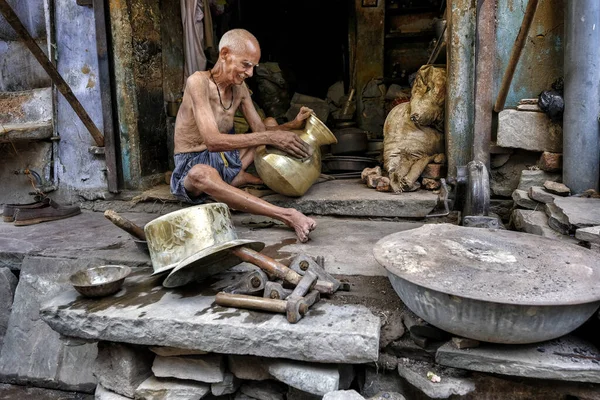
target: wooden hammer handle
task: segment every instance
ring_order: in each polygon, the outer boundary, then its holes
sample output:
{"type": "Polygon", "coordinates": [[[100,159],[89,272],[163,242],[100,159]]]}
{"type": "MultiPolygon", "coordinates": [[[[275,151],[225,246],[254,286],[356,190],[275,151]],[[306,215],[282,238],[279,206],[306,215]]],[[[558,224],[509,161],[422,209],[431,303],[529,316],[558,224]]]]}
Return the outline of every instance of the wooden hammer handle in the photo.
{"type": "Polygon", "coordinates": [[[121,216],[114,211],[109,209],[104,212],[104,216],[120,228],[126,231],[135,237],[141,240],[146,241],[146,236],[144,230],[140,227],[134,223],[127,219],[121,216]]]}
{"type": "Polygon", "coordinates": [[[303,277],[289,268],[273,259],[272,258],[246,247],[239,247],[232,250],[232,253],[243,261],[251,263],[257,266],[270,274],[286,281],[294,285],[298,284],[303,277]]]}
{"type": "Polygon", "coordinates": [[[222,292],[218,292],[215,299],[216,304],[225,307],[232,307],[265,311],[280,313],[286,313],[287,302],[283,300],[273,299],[254,296],[235,294],[230,294],[222,292]]]}

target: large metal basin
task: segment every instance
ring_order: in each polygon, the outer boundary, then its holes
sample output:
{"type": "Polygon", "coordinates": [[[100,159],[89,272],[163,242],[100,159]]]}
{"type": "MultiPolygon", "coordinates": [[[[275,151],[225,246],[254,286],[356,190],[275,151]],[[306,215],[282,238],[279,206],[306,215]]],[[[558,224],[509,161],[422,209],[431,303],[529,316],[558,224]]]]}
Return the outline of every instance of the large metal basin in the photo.
{"type": "Polygon", "coordinates": [[[562,336],[576,329],[592,316],[600,306],[600,267],[596,253],[576,245],[519,232],[463,227],[447,224],[428,224],[418,228],[386,236],[375,245],[374,254],[377,261],[385,267],[392,285],[399,296],[409,309],[429,323],[459,336],[495,343],[518,344],[541,342],[562,336]]]}
{"type": "Polygon", "coordinates": [[[296,197],[302,196],[316,181],[321,173],[321,157],[320,146],[337,143],[336,138],[326,125],[312,114],[307,121],[304,130],[292,130],[312,148],[312,155],[304,159],[297,159],[278,149],[268,146],[261,146],[257,148],[254,159],[254,163],[259,176],[268,187],[276,192],[287,196],[296,197]]]}

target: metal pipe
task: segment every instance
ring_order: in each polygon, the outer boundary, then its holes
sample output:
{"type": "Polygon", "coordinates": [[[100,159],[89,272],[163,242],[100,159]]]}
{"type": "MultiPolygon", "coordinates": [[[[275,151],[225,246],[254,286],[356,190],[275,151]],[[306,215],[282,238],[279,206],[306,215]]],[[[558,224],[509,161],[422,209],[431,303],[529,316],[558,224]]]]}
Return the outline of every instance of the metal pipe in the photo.
{"type": "Polygon", "coordinates": [[[495,0],[477,0],[477,24],[476,33],[475,66],[476,73],[475,86],[475,104],[473,150],[473,159],[484,164],[489,171],[491,134],[492,128],[493,98],[493,74],[489,71],[493,71],[494,66],[495,48],[495,23],[496,13],[495,0]]]}
{"type": "Polygon", "coordinates": [[[589,189],[599,190],[600,164],[600,129],[599,125],[600,107],[600,3],[596,0],[565,1],[565,9],[564,96],[565,108],[563,116],[563,181],[575,195],[589,189]]]}
{"type": "Polygon", "coordinates": [[[512,52],[501,84],[500,89],[494,108],[495,113],[503,110],[508,93],[516,67],[520,58],[521,53],[526,41],[527,36],[538,4],[538,0],[529,0],[518,35],[513,46],[512,52]]]}

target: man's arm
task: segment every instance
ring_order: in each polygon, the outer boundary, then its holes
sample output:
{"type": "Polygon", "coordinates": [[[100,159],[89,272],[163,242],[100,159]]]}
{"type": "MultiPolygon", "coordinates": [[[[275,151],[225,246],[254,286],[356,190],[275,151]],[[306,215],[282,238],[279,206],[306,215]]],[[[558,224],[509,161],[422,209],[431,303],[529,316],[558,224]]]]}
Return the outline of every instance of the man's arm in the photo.
{"type": "Polygon", "coordinates": [[[294,120],[275,126],[267,126],[266,129],[270,131],[271,130],[300,130],[304,128],[305,121],[308,119],[313,112],[313,110],[307,107],[302,106],[294,120]]]}
{"type": "Polygon", "coordinates": [[[290,132],[282,131],[271,133],[267,133],[262,122],[263,130],[245,135],[237,135],[225,134],[220,132],[209,101],[209,84],[208,79],[203,75],[199,74],[195,74],[189,77],[186,85],[190,92],[192,103],[192,108],[197,126],[207,148],[211,152],[219,152],[258,146],[261,145],[272,145],[285,151],[293,156],[302,158],[308,156],[310,150],[307,144],[294,134],[290,132]]]}

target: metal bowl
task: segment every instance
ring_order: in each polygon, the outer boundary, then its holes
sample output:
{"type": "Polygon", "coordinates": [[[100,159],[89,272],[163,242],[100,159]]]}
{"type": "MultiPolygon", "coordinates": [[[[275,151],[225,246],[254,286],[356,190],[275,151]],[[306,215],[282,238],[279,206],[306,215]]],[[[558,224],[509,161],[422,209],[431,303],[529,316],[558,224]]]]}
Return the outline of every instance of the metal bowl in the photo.
{"type": "Polygon", "coordinates": [[[80,270],[69,277],[70,281],[74,288],[81,294],[88,297],[100,297],[109,295],[118,291],[121,287],[125,279],[131,272],[131,268],[127,266],[117,265],[106,265],[80,270]]]}

